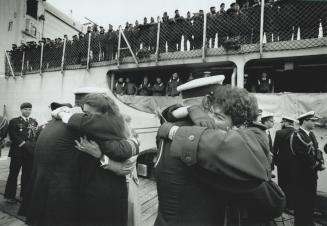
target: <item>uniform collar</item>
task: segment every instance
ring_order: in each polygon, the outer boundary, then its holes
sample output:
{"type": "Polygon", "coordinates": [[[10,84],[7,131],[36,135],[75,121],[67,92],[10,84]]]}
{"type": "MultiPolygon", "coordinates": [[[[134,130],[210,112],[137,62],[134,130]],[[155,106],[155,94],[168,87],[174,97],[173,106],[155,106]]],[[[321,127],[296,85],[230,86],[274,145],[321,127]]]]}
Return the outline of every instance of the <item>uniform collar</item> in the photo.
{"type": "Polygon", "coordinates": [[[302,130],[309,136],[310,131],[307,130],[302,127],[299,128],[302,130]]]}
{"type": "Polygon", "coordinates": [[[29,117],[25,117],[21,115],[20,117],[25,121],[29,121],[29,117]]]}

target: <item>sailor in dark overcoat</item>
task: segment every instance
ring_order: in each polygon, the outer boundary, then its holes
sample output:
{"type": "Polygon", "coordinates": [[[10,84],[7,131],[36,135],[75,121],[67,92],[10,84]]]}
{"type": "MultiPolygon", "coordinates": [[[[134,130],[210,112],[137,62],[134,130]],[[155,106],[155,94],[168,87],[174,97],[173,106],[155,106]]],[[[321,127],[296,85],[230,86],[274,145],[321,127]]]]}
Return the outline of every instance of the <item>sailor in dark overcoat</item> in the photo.
{"type": "Polygon", "coordinates": [[[319,152],[317,139],[312,131],[314,129],[316,118],[314,110],[298,116],[300,126],[299,130],[291,136],[290,141],[291,149],[294,156],[294,160],[291,173],[293,193],[294,197],[294,206],[295,226],[301,226],[314,225],[314,209],[317,189],[318,171],[324,169],[319,158],[319,152]]]}
{"type": "MultiPolygon", "coordinates": [[[[161,126],[158,133],[160,139],[158,160],[155,166],[159,204],[158,214],[155,224],[156,226],[169,225],[187,225],[191,226],[202,225],[252,225],[254,219],[250,219],[251,208],[260,206],[259,202],[269,197],[270,193],[263,189],[261,182],[269,180],[270,174],[268,141],[263,129],[256,127],[236,130],[210,129],[203,127],[193,126],[193,123],[212,123],[208,119],[208,114],[193,106],[187,109],[190,114],[196,112],[196,117],[185,118],[174,123],[166,123],[161,126]],[[243,211],[247,211],[247,218],[243,216],[243,211]]],[[[200,78],[210,80],[209,84],[195,85],[197,80],[182,85],[193,84],[193,86],[181,91],[183,98],[195,99],[194,93],[200,93],[202,97],[216,88],[218,80],[214,81],[218,76],[207,78],[200,78]],[[186,91],[192,88],[192,92],[186,91]]],[[[170,109],[161,113],[167,120],[171,119],[168,113],[175,109],[170,109]]],[[[281,206],[272,205],[275,210],[281,214],[282,204],[281,206]]],[[[255,214],[262,216],[259,212],[255,211],[255,214]]]]}
{"type": "Polygon", "coordinates": [[[281,130],[277,130],[275,136],[273,148],[274,162],[277,166],[278,184],[283,190],[286,196],[287,202],[287,207],[291,209],[293,208],[293,203],[291,187],[291,170],[292,164],[294,160],[294,156],[290,148],[290,140],[291,134],[295,131],[294,126],[295,119],[287,116],[282,116],[282,120],[281,124],[282,126],[281,130]]]}
{"type": "MultiPolygon", "coordinates": [[[[117,175],[113,172],[106,169],[101,168],[100,159],[81,152],[76,149],[74,140],[78,140],[81,136],[85,135],[84,130],[80,131],[70,128],[60,120],[53,119],[46,124],[43,129],[36,144],[35,161],[31,183],[28,190],[30,193],[27,199],[24,199],[21,207],[19,211],[20,215],[26,216],[27,223],[31,225],[44,226],[50,226],[59,225],[63,226],[86,225],[126,225],[127,219],[127,193],[126,180],[124,176],[117,175]],[[90,199],[85,199],[85,197],[91,197],[98,202],[95,206],[94,202],[90,205],[90,199]],[[106,215],[102,215],[105,211],[106,215]]],[[[121,161],[134,155],[139,151],[133,140],[119,139],[111,135],[112,140],[108,140],[101,143],[100,147],[104,155],[116,160],[121,161]]],[[[88,121],[84,125],[92,131],[94,136],[107,137],[108,130],[95,130],[93,126],[99,128],[99,124],[103,125],[103,121],[87,117],[83,114],[78,114],[72,117],[73,122],[82,122],[80,116],[88,121]]]]}

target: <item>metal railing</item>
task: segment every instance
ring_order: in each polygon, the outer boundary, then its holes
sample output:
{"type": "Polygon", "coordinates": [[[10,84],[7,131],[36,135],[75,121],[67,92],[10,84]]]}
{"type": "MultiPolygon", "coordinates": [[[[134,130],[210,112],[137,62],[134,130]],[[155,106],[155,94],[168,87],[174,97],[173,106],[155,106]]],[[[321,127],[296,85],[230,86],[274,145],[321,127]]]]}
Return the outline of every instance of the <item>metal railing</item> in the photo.
{"type": "Polygon", "coordinates": [[[155,21],[151,18],[151,22],[133,26],[127,24],[124,28],[120,27],[117,31],[111,30],[104,33],[90,32],[73,40],[51,41],[37,45],[25,45],[11,51],[6,51],[6,75],[11,76],[40,71],[40,75],[43,71],[58,70],[65,70],[83,67],[89,68],[101,62],[111,65],[118,65],[128,63],[156,62],[168,60],[192,58],[205,58],[209,56],[246,53],[309,48],[312,47],[327,46],[327,2],[319,1],[300,1],[296,2],[281,1],[273,3],[266,3],[263,7],[259,5],[240,9],[230,9],[225,12],[209,13],[200,12],[185,18],[177,15],[173,18],[164,17],[155,21]]]}

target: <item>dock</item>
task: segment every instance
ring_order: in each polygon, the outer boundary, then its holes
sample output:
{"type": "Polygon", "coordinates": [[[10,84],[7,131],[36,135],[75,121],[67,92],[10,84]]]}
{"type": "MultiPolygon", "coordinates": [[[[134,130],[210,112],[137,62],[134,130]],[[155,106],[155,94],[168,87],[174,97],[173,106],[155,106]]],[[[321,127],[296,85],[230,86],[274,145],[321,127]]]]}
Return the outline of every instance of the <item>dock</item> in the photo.
{"type": "MultiPolygon", "coordinates": [[[[0,157],[0,226],[25,226],[24,217],[18,216],[17,214],[20,204],[19,202],[15,204],[7,204],[3,197],[4,192],[7,178],[9,171],[9,167],[10,159],[6,157],[7,150],[3,150],[3,157],[0,157]]],[[[158,198],[157,193],[156,184],[154,180],[140,177],[139,179],[140,181],[138,193],[138,197],[141,204],[141,226],[153,226],[157,215],[158,205],[158,198]]],[[[277,226],[294,226],[294,219],[291,213],[289,212],[283,214],[282,218],[276,219],[277,226]],[[280,222],[284,220],[284,223],[280,222]]],[[[324,216],[320,216],[319,217],[320,213],[315,213],[317,220],[315,226],[326,226],[327,222],[324,216]]],[[[322,197],[327,197],[327,194],[318,194],[318,200],[322,197]]],[[[325,200],[327,199],[322,199],[325,201],[317,202],[326,205],[325,200]]],[[[18,190],[21,188],[18,184],[18,190]]],[[[325,205],[322,209],[326,209],[325,205]]],[[[16,193],[19,194],[19,191],[16,193]]]]}
{"type": "MultiPolygon", "coordinates": [[[[20,204],[18,201],[16,204],[7,204],[3,196],[4,194],[6,182],[8,176],[9,170],[10,158],[7,157],[8,150],[4,149],[2,152],[2,157],[0,157],[0,226],[20,226],[27,225],[24,222],[25,218],[17,215],[20,204]]],[[[153,225],[157,215],[158,203],[156,185],[155,181],[149,179],[143,178],[139,178],[140,182],[139,187],[139,200],[141,204],[141,226],[151,226],[153,225]]],[[[18,186],[18,190],[21,188],[18,186]]],[[[19,194],[19,191],[16,193],[19,194]]]]}

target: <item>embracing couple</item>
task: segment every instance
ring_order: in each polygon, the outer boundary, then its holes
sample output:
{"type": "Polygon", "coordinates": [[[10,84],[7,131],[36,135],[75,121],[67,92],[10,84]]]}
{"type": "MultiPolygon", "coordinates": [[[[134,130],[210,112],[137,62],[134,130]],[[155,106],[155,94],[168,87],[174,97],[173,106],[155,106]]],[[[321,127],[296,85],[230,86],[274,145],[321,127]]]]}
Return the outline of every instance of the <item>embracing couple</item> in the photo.
{"type": "Polygon", "coordinates": [[[19,212],[26,217],[27,224],[44,226],[49,225],[97,225],[117,225],[122,226],[135,223],[127,222],[133,220],[128,205],[128,191],[131,187],[134,180],[127,182],[125,175],[130,175],[135,168],[136,156],[138,152],[138,141],[132,135],[131,130],[115,102],[107,96],[102,94],[89,94],[84,99],[83,112],[64,104],[52,104],[52,118],[43,129],[37,141],[35,153],[35,160],[33,168],[32,178],[27,191],[28,195],[23,201],[19,212]]]}

